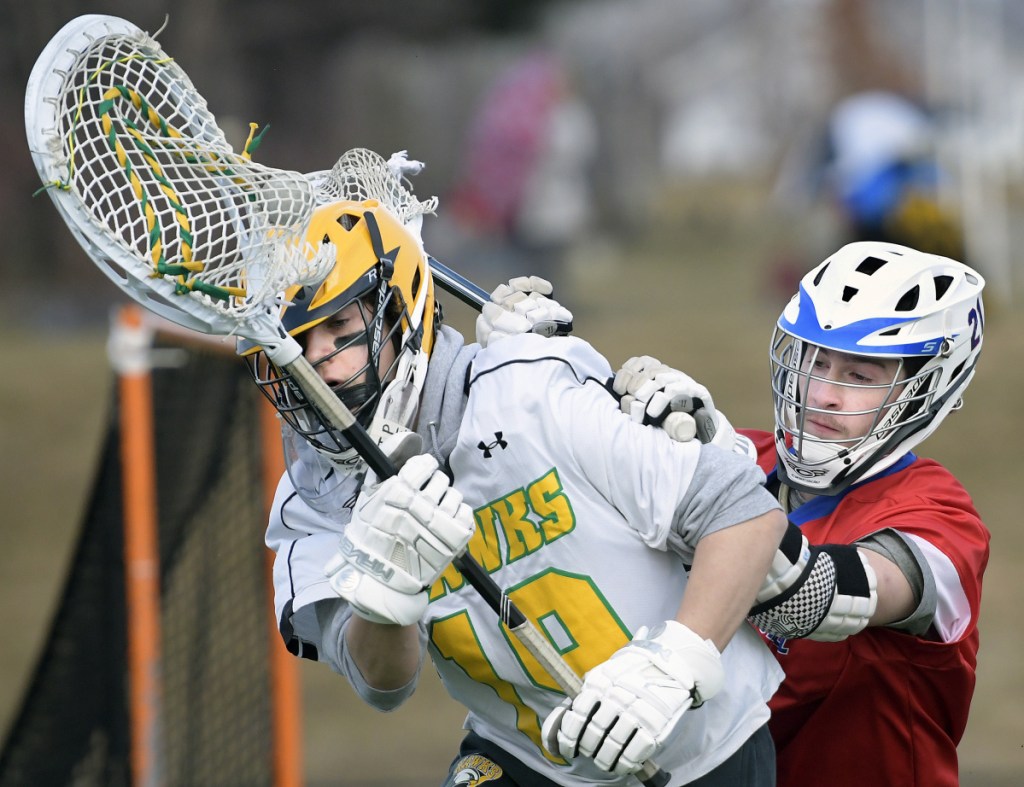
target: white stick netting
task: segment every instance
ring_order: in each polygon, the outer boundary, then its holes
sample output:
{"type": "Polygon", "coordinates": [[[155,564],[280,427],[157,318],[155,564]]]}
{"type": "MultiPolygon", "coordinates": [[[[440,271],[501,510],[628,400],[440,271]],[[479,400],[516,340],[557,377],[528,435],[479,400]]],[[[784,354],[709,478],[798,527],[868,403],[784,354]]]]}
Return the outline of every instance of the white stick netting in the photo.
{"type": "Polygon", "coordinates": [[[46,99],[56,103],[57,128],[52,131],[60,149],[54,152],[65,171],[60,184],[49,184],[77,196],[97,230],[114,239],[127,253],[119,265],[148,266],[152,275],[170,277],[181,294],[199,298],[226,314],[242,315],[270,300],[291,284],[312,282],[323,276],[334,259],[306,252],[305,230],[316,203],[311,183],[301,173],[279,170],[251,162],[252,136],[242,154],[235,153],[188,76],[147,34],[133,35],[103,34],[75,53],[74,66],[64,74],[60,94],[46,99]]]}
{"type": "Polygon", "coordinates": [[[389,161],[369,149],[355,148],[344,153],[331,169],[310,173],[306,176],[313,186],[318,204],[325,204],[341,200],[363,201],[376,200],[404,224],[436,211],[438,200],[434,197],[421,201],[413,194],[411,185],[405,176],[407,172],[414,174],[422,168],[422,164],[407,159],[404,152],[394,154],[389,161]]]}

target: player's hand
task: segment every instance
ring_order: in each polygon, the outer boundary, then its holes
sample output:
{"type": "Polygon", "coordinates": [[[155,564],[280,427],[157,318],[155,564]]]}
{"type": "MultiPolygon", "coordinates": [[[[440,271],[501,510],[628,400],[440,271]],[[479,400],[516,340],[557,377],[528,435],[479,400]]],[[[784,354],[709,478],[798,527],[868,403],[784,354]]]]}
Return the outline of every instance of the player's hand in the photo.
{"type": "Polygon", "coordinates": [[[410,458],[395,476],[363,489],[356,502],[351,519],[341,536],[338,553],[324,568],[334,590],[352,605],[356,613],[373,622],[409,625],[419,620],[428,605],[428,589],[455,557],[463,552],[474,531],[474,515],[431,455],[421,454],[410,458]]]}
{"type": "Polygon", "coordinates": [[[620,408],[636,422],[659,426],[678,442],[686,442],[696,437],[703,443],[709,443],[730,451],[756,459],[756,453],[749,439],[737,433],[723,413],[717,410],[708,389],[684,373],[666,365],[651,356],[642,356],[629,359],[616,374],[613,380],[613,390],[620,398],[620,408]]]}
{"type": "Polygon", "coordinates": [[[536,276],[511,278],[508,284],[500,284],[491,295],[491,302],[484,304],[476,322],[476,340],[483,348],[502,338],[525,333],[535,333],[546,336],[571,334],[573,316],[569,310],[550,297],[553,288],[549,282],[536,276]]]}
{"type": "Polygon", "coordinates": [[[636,422],[661,426],[675,441],[686,442],[697,436],[703,442],[710,442],[718,429],[714,404],[709,391],[686,374],[670,367],[650,356],[631,357],[614,376],[613,390],[620,397],[620,408],[636,422]]]}
{"type": "Polygon", "coordinates": [[[717,647],[677,621],[668,621],[650,630],[642,628],[631,642],[585,675],[581,694],[565,702],[549,714],[543,725],[542,737],[548,750],[570,760],[580,756],[590,757],[601,770],[618,775],[635,774],[658,750],[675,729],[686,711],[713,697],[724,685],[724,674],[717,647]]]}

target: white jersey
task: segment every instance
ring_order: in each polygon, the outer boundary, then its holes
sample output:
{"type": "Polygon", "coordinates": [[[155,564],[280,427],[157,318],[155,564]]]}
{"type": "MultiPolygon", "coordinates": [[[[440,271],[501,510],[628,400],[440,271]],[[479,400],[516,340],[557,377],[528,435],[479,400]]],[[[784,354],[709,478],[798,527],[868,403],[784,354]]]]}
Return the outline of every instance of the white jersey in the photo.
{"type": "MultiPolygon", "coordinates": [[[[632,423],[604,386],[612,372],[604,358],[579,339],[523,336],[503,339],[477,355],[472,364],[468,401],[449,461],[456,485],[475,512],[478,529],[469,547],[473,555],[518,606],[551,639],[580,676],[627,643],[640,627],[674,618],[684,592],[694,548],[701,537],[778,507],[761,485],[764,475],[750,462],[712,447],[674,442],[661,430],[632,423]]],[[[634,783],[599,771],[586,757],[567,764],[545,752],[539,742],[542,720],[564,699],[553,680],[498,622],[494,613],[451,566],[435,584],[424,623],[433,660],[449,693],[470,710],[465,724],[552,781],[565,785],[634,783]]],[[[726,685],[710,702],[688,714],[656,760],[677,785],[687,783],[724,762],[769,718],[767,702],[781,681],[781,671],[756,633],[744,624],[723,653],[726,685]]],[[[300,603],[331,596],[321,569],[335,548],[323,555],[321,537],[339,526],[324,524],[322,531],[303,523],[310,536],[276,543],[291,552],[287,571],[274,571],[277,588],[289,599],[290,611],[279,602],[278,615],[291,613],[298,638],[316,644],[316,621],[298,614],[300,603]],[[295,579],[320,562],[320,575],[295,579]]],[[[294,499],[283,508],[280,528],[297,527],[294,499]]],[[[365,700],[374,701],[353,671],[343,669],[365,700]]]]}

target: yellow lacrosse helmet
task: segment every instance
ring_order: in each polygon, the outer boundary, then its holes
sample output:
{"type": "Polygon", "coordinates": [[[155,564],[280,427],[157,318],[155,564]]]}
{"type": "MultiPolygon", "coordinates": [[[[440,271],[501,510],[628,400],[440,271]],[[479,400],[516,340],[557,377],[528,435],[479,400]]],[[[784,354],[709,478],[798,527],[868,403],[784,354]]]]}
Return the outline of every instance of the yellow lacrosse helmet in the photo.
{"type": "Polygon", "coordinates": [[[291,287],[284,295],[289,304],[282,313],[282,322],[290,335],[297,336],[333,315],[355,298],[367,296],[382,286],[397,292],[395,304],[405,312],[393,314],[401,319],[401,348],[411,340],[428,356],[432,347],[434,331],[434,290],[426,256],[418,239],[394,216],[374,199],[363,202],[341,201],[326,205],[314,211],[307,233],[307,241],[315,247],[328,243],[335,245],[337,262],[325,278],[317,284],[291,287]]]}
{"type": "MultiPolygon", "coordinates": [[[[363,426],[368,428],[382,419],[407,428],[415,410],[377,413],[380,403],[418,398],[438,323],[431,272],[420,240],[376,200],[346,201],[331,202],[315,210],[305,237],[315,254],[323,244],[332,244],[337,260],[329,273],[319,282],[287,289],[281,319],[286,331],[304,345],[304,334],[351,304],[360,302],[363,328],[344,338],[327,357],[311,360],[315,367],[352,346],[366,346],[366,364],[347,380],[333,383],[332,389],[363,426]],[[412,386],[415,396],[384,395],[389,386],[412,386]],[[385,368],[381,368],[381,350],[390,343],[395,359],[385,368]]],[[[307,401],[289,373],[275,365],[258,347],[243,351],[255,381],[292,429],[318,451],[336,462],[358,468],[358,459],[347,441],[320,418],[320,414],[307,401]]]]}

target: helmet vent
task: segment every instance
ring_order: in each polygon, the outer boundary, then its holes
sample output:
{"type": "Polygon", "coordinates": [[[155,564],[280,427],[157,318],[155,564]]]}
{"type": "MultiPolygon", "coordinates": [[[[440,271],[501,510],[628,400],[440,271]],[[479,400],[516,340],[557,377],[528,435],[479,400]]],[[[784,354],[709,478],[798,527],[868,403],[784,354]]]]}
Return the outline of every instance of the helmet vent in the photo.
{"type": "Polygon", "coordinates": [[[419,290],[421,282],[421,274],[418,268],[414,272],[414,274],[411,285],[411,294],[414,299],[418,297],[419,290]]]}
{"type": "Polygon", "coordinates": [[[351,231],[359,222],[361,218],[360,216],[349,213],[344,213],[338,217],[337,222],[347,231],[351,231]]]}
{"type": "Polygon", "coordinates": [[[870,256],[863,259],[858,265],[856,269],[857,272],[871,276],[887,263],[886,260],[871,256],[870,256]]]}
{"type": "Polygon", "coordinates": [[[918,285],[915,285],[905,293],[896,304],[895,311],[913,311],[917,306],[919,301],[920,289],[918,285]]]}
{"type": "Polygon", "coordinates": [[[848,302],[860,291],[856,288],[845,286],[844,289],[842,299],[844,302],[848,302]]]}
{"type": "Polygon", "coordinates": [[[936,299],[941,299],[951,286],[953,281],[953,277],[946,275],[935,276],[934,281],[936,292],[936,299]]]}
{"type": "Polygon", "coordinates": [[[824,275],[828,269],[829,265],[825,264],[819,271],[813,279],[813,283],[815,286],[819,285],[824,275]]]}

